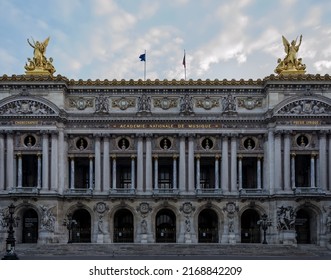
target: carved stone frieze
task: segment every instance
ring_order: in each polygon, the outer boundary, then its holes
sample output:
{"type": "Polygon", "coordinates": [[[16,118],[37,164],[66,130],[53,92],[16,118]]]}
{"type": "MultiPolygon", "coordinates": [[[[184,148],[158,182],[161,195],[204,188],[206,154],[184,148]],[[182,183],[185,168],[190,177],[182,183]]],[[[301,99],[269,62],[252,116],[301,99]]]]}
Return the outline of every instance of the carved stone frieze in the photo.
{"type": "Polygon", "coordinates": [[[302,99],[304,100],[298,100],[290,103],[284,106],[276,112],[278,113],[276,114],[293,115],[291,114],[299,115],[297,114],[308,115],[327,114],[331,113],[331,106],[328,104],[324,102],[316,100],[302,99]]]}
{"type": "Polygon", "coordinates": [[[181,97],[180,102],[180,114],[183,115],[194,115],[193,106],[193,98],[187,94],[185,96],[181,97]]]}
{"type": "Polygon", "coordinates": [[[69,107],[76,108],[79,110],[83,110],[87,108],[88,107],[93,107],[93,99],[91,98],[69,98],[69,107]]]}
{"type": "Polygon", "coordinates": [[[248,97],[246,98],[238,98],[238,107],[240,107],[244,108],[248,110],[252,110],[257,107],[262,107],[262,98],[256,98],[248,97]]]}
{"type": "Polygon", "coordinates": [[[115,99],[112,102],[112,107],[114,108],[118,108],[122,110],[125,110],[129,108],[130,107],[135,107],[135,100],[134,98],[130,98],[122,97],[123,98],[115,99]]]}
{"type": "Polygon", "coordinates": [[[95,100],[95,112],[98,113],[109,113],[109,100],[107,96],[99,95],[101,96],[96,97],[95,100]]]}
{"type": "Polygon", "coordinates": [[[178,100],[175,98],[171,98],[166,97],[162,98],[157,98],[153,99],[153,101],[154,107],[161,108],[164,110],[168,110],[168,109],[177,107],[178,105],[178,100]]]}
{"type": "Polygon", "coordinates": [[[142,113],[142,114],[146,113],[150,113],[151,111],[151,97],[146,95],[147,94],[143,94],[142,96],[138,98],[138,113],[142,113]]]}
{"type": "Polygon", "coordinates": [[[236,103],[236,97],[233,97],[232,94],[228,94],[225,98],[224,96],[222,100],[222,105],[223,113],[230,114],[236,113],[237,108],[236,103]]]}
{"type": "Polygon", "coordinates": [[[46,105],[38,101],[32,100],[17,100],[8,103],[0,107],[0,115],[6,114],[23,115],[55,115],[56,113],[53,109],[46,105]]]}
{"type": "Polygon", "coordinates": [[[196,102],[196,107],[200,108],[204,108],[205,110],[209,110],[215,107],[219,107],[219,103],[218,99],[212,98],[211,98],[208,96],[203,99],[197,99],[196,102]]]}

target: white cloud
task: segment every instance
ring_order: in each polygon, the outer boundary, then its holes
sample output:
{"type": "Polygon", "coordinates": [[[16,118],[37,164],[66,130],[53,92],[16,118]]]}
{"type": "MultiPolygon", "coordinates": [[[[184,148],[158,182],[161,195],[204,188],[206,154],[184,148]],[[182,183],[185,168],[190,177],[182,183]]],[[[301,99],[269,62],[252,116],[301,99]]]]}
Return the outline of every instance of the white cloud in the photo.
{"type": "Polygon", "coordinates": [[[304,17],[303,22],[303,26],[307,28],[308,27],[312,27],[317,26],[320,24],[321,20],[322,12],[323,8],[319,6],[314,6],[316,7],[311,7],[311,8],[308,12],[307,16],[304,17]]]}
{"type": "Polygon", "coordinates": [[[322,71],[326,70],[331,69],[331,61],[325,60],[320,60],[322,61],[317,61],[314,63],[314,67],[315,67],[317,71],[322,71]]]}

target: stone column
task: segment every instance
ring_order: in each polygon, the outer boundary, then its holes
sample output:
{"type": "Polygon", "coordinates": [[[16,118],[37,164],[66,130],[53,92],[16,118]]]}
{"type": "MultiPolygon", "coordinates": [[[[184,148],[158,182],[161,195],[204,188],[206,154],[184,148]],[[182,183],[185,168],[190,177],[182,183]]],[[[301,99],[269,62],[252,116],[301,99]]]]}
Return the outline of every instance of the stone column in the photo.
{"type": "Polygon", "coordinates": [[[152,192],[153,186],[152,188],[153,183],[152,168],[152,149],[151,140],[150,136],[146,138],[146,164],[145,171],[146,188],[146,192],[152,192]]]}
{"type": "Polygon", "coordinates": [[[291,190],[291,167],[290,144],[290,135],[289,133],[285,133],[284,138],[284,156],[283,160],[284,172],[284,190],[287,191],[291,190]]]}
{"type": "Polygon", "coordinates": [[[75,189],[75,165],[74,158],[72,155],[70,158],[70,188],[71,190],[75,189]]]}
{"type": "Polygon", "coordinates": [[[261,169],[262,171],[261,167],[261,163],[262,157],[260,154],[257,158],[257,189],[261,189],[262,188],[262,184],[261,183],[262,179],[261,175],[262,175],[261,169]]]}
{"type": "Polygon", "coordinates": [[[113,155],[112,158],[112,189],[116,190],[117,186],[117,170],[116,155],[113,155]]]}
{"type": "Polygon", "coordinates": [[[17,170],[17,188],[22,188],[22,176],[23,172],[22,163],[22,155],[23,154],[19,153],[17,155],[17,163],[18,161],[17,170]]]}
{"type": "Polygon", "coordinates": [[[220,159],[219,155],[216,155],[215,158],[215,189],[219,189],[219,178],[220,180],[219,175],[219,157],[220,159]]]}
{"type": "Polygon", "coordinates": [[[101,147],[100,138],[101,137],[97,136],[95,138],[95,159],[94,182],[94,189],[96,192],[100,192],[101,190],[101,147]]]}
{"type": "Polygon", "coordinates": [[[57,132],[53,131],[51,135],[51,190],[54,191],[58,191],[58,139],[57,132]]]}
{"type": "Polygon", "coordinates": [[[39,189],[41,188],[42,178],[41,169],[42,171],[42,164],[41,155],[39,152],[37,155],[37,188],[39,189]]]}
{"type": "Polygon", "coordinates": [[[295,180],[295,158],[296,154],[295,153],[291,153],[291,186],[292,190],[295,190],[296,189],[295,180]]]}
{"type": "Polygon", "coordinates": [[[7,132],[6,146],[7,148],[6,167],[6,189],[9,190],[14,187],[14,149],[13,136],[12,132],[7,132]]]}
{"type": "Polygon", "coordinates": [[[179,164],[179,172],[180,176],[179,177],[179,188],[181,191],[185,191],[186,189],[186,159],[185,142],[185,138],[186,137],[182,136],[180,138],[180,145],[179,164]]]}
{"type": "Polygon", "coordinates": [[[154,189],[157,190],[158,188],[158,156],[156,155],[154,155],[154,189]]]}
{"type": "Polygon", "coordinates": [[[238,186],[239,192],[242,188],[242,155],[238,155],[238,186]]]}
{"type": "Polygon", "coordinates": [[[228,155],[228,138],[226,135],[222,140],[222,152],[221,171],[221,185],[222,191],[223,193],[229,191],[229,179],[228,177],[229,169],[228,162],[229,164],[228,155]]]}
{"type": "Polygon", "coordinates": [[[143,192],[143,186],[144,174],[143,155],[143,140],[142,136],[138,136],[137,151],[137,188],[138,192],[143,192]]]}
{"type": "Polygon", "coordinates": [[[315,159],[316,155],[317,154],[313,153],[311,155],[311,160],[310,177],[310,186],[311,188],[315,188],[316,187],[315,182],[315,159]]]}
{"type": "Polygon", "coordinates": [[[105,136],[103,139],[103,191],[109,191],[110,189],[110,172],[111,174],[110,165],[110,146],[109,137],[105,136]]]}
{"type": "Polygon", "coordinates": [[[131,189],[135,189],[135,157],[136,159],[135,155],[131,155],[131,189]]]}
{"type": "MultiPolygon", "coordinates": [[[[327,190],[327,151],[326,146],[327,148],[326,137],[326,133],[323,131],[322,131],[319,138],[319,167],[317,170],[319,173],[319,184],[318,186],[323,190],[327,190]]],[[[329,153],[331,152],[330,150],[329,153]]],[[[329,167],[330,168],[331,170],[331,167],[329,167]]]]}
{"type": "Polygon", "coordinates": [[[236,192],[237,190],[237,138],[234,136],[232,136],[231,139],[231,187],[230,185],[231,192],[236,192]]]}
{"type": "MultiPolygon", "coordinates": [[[[195,173],[194,156],[194,138],[191,134],[191,136],[189,136],[188,149],[188,169],[187,167],[188,175],[188,191],[194,193],[195,191],[195,185],[194,181],[195,177],[195,173]]],[[[197,181],[196,184],[197,185],[198,185],[197,181]]]]}
{"type": "Polygon", "coordinates": [[[200,183],[200,155],[196,155],[196,189],[199,190],[201,188],[200,183]]]}
{"type": "Polygon", "coordinates": [[[65,136],[63,127],[59,127],[58,144],[58,183],[59,181],[58,191],[61,195],[63,193],[65,188],[67,185],[68,172],[68,168],[67,163],[68,163],[67,158],[67,143],[65,140],[65,136]]]}
{"type": "Polygon", "coordinates": [[[274,183],[275,173],[274,175],[275,169],[275,154],[274,147],[275,149],[274,140],[274,135],[273,131],[269,130],[268,133],[268,154],[269,172],[269,190],[270,194],[274,194],[275,189],[274,188],[274,183]]]}
{"type": "Polygon", "coordinates": [[[44,132],[42,136],[42,189],[46,191],[49,190],[49,137],[48,133],[44,132]]]}
{"type": "Polygon", "coordinates": [[[94,172],[93,168],[94,168],[93,160],[93,156],[91,154],[89,157],[89,189],[92,190],[93,190],[94,186],[94,172]]]}
{"type": "Polygon", "coordinates": [[[274,190],[276,193],[280,191],[281,190],[282,178],[282,170],[281,151],[281,134],[282,133],[278,132],[275,134],[274,143],[274,163],[275,167],[274,182],[274,190]]]}
{"type": "Polygon", "coordinates": [[[5,143],[3,134],[0,133],[0,192],[4,190],[5,188],[5,143]]]}
{"type": "Polygon", "coordinates": [[[177,155],[173,155],[173,189],[177,189],[177,160],[178,156],[177,155]]]}

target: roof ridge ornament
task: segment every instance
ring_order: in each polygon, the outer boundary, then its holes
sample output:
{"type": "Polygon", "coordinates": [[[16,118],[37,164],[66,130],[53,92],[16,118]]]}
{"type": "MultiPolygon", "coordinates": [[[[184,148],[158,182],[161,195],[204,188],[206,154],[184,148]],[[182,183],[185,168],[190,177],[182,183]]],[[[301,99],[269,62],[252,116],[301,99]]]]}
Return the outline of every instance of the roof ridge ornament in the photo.
{"type": "Polygon", "coordinates": [[[33,43],[31,43],[28,38],[27,40],[28,44],[34,49],[33,55],[34,55],[32,59],[28,58],[28,63],[25,64],[26,74],[29,75],[51,75],[51,77],[56,70],[52,64],[53,60],[52,58],[47,59],[45,56],[46,51],[50,38],[50,36],[43,41],[44,42],[36,41],[36,42],[32,39],[33,43]]]}
{"type": "Polygon", "coordinates": [[[282,39],[286,55],[284,59],[278,58],[278,64],[275,70],[275,73],[284,75],[293,74],[297,75],[298,74],[305,74],[306,65],[302,63],[302,58],[297,58],[297,54],[302,41],[302,35],[300,35],[300,40],[298,44],[297,43],[297,38],[296,40],[292,40],[291,45],[288,41],[283,35],[282,39]]]}

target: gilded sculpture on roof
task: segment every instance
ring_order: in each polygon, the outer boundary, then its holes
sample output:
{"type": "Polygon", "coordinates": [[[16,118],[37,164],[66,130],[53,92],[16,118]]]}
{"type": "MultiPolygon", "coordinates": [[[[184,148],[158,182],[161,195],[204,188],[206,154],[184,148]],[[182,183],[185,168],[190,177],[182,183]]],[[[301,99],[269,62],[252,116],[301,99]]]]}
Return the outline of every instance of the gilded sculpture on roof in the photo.
{"type": "Polygon", "coordinates": [[[299,43],[297,43],[297,39],[292,41],[290,44],[287,39],[283,36],[282,37],[284,48],[286,55],[284,59],[279,58],[278,60],[278,64],[275,70],[275,73],[280,74],[304,74],[306,68],[305,64],[302,64],[302,58],[297,58],[297,54],[301,45],[302,41],[302,36],[301,34],[299,41],[299,43]]]}
{"type": "Polygon", "coordinates": [[[51,58],[47,59],[45,55],[46,51],[50,38],[51,37],[47,37],[43,42],[37,41],[36,42],[32,39],[32,43],[27,39],[28,44],[34,49],[33,55],[32,59],[28,58],[28,64],[27,62],[25,66],[26,72],[26,74],[43,75],[52,75],[56,71],[52,63],[53,59],[51,58]]]}

